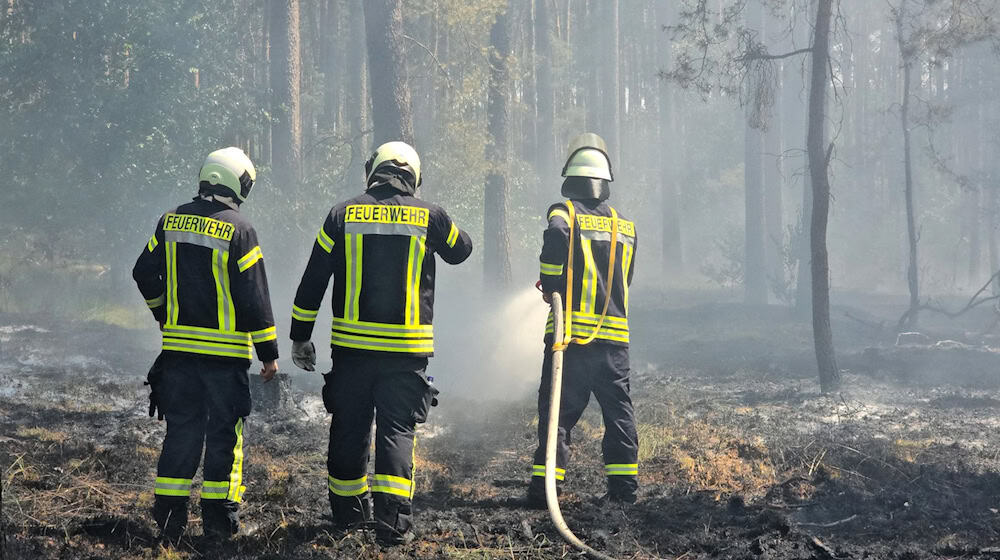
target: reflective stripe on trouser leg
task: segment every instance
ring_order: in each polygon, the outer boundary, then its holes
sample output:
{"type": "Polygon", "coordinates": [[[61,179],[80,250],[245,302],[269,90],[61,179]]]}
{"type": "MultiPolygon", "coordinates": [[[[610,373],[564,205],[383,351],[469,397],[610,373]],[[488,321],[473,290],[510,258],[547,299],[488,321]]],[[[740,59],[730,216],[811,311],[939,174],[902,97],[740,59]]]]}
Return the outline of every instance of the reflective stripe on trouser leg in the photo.
{"type": "Polygon", "coordinates": [[[162,448],[157,464],[157,474],[154,484],[154,494],[158,496],[171,496],[185,498],[190,496],[192,481],[201,459],[206,419],[204,412],[204,389],[200,381],[200,375],[195,363],[189,360],[166,354],[163,363],[164,373],[161,385],[161,402],[167,425],[162,448]]]}
{"type": "Polygon", "coordinates": [[[634,464],[609,464],[605,465],[605,474],[608,476],[637,476],[638,472],[638,464],[632,463],[634,464]]]}
{"type": "MultiPolygon", "coordinates": [[[[545,477],[545,464],[536,464],[532,466],[532,477],[545,477]]],[[[565,477],[565,469],[557,467],[555,469],[555,477],[557,481],[563,481],[565,477]]]]}
{"type": "Polygon", "coordinates": [[[328,475],[328,488],[334,495],[343,497],[356,496],[364,494],[369,490],[367,479],[367,475],[360,478],[349,480],[338,479],[328,475]]]}
{"type": "MultiPolygon", "coordinates": [[[[585,369],[587,361],[580,351],[592,347],[572,345],[564,351],[564,361],[563,380],[556,452],[556,466],[564,472],[568,465],[571,431],[578,421],[587,405],[590,395],[590,390],[585,369]]],[[[546,350],[543,360],[543,370],[539,387],[538,402],[539,420],[537,432],[539,444],[534,453],[533,465],[545,465],[545,444],[547,436],[549,401],[551,385],[551,352],[546,350]]]]}
{"type": "Polygon", "coordinates": [[[373,483],[371,487],[372,492],[376,492],[390,494],[403,497],[407,499],[411,499],[413,494],[413,484],[412,480],[402,477],[391,475],[378,474],[376,473],[373,478],[373,483]]]}
{"type": "Polygon", "coordinates": [[[186,497],[190,496],[192,483],[192,479],[174,478],[157,476],[154,483],[154,495],[186,497]]]}

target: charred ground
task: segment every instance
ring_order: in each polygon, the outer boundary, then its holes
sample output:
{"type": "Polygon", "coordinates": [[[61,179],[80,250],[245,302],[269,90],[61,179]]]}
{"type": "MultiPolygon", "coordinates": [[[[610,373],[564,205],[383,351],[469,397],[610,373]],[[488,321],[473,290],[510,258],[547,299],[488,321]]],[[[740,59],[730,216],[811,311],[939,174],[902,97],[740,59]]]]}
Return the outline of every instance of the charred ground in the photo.
{"type": "MultiPolygon", "coordinates": [[[[896,348],[893,335],[870,314],[836,312],[846,389],[836,396],[820,396],[809,359],[809,328],[784,309],[713,305],[670,311],[650,308],[636,318],[633,384],[641,439],[639,504],[623,508],[601,503],[600,416],[592,407],[573,434],[574,456],[562,502],[567,522],[586,542],[619,558],[993,558],[1000,554],[1000,420],[1000,376],[992,377],[991,337],[952,323],[930,323],[929,338],[957,340],[943,348],[896,348]]],[[[2,316],[1,325],[0,465],[3,469],[3,529],[6,558],[457,558],[561,558],[574,555],[560,540],[545,512],[522,509],[521,502],[537,430],[533,395],[514,401],[467,401],[447,393],[418,438],[416,501],[420,539],[395,549],[380,549],[366,533],[334,533],[329,522],[325,490],[326,418],[314,394],[304,394],[294,409],[270,417],[254,413],[248,431],[246,531],[231,548],[217,549],[193,536],[174,551],[159,548],[148,512],[153,497],[149,487],[164,426],[145,417],[146,394],[135,371],[144,360],[144,336],[94,323],[54,327],[43,318],[2,316]],[[71,347],[56,357],[39,349],[71,347]],[[102,340],[118,341],[110,351],[102,340]]],[[[200,535],[197,506],[189,533],[200,535]]]]}

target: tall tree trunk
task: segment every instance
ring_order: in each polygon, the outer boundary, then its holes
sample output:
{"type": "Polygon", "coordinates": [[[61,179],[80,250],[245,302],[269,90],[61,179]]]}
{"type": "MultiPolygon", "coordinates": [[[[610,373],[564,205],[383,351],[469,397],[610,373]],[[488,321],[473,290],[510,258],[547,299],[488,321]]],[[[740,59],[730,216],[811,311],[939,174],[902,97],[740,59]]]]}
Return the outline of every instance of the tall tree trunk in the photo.
{"type": "Polygon", "coordinates": [[[909,309],[906,315],[905,327],[910,330],[917,324],[919,311],[918,254],[912,166],[911,133],[909,118],[911,95],[913,60],[907,52],[904,35],[904,25],[906,9],[906,0],[902,0],[896,18],[897,44],[902,61],[903,81],[900,120],[903,137],[904,161],[904,194],[907,225],[908,257],[907,281],[910,298],[909,309]]]}
{"type": "MultiPolygon", "coordinates": [[[[351,166],[355,169],[359,169],[362,162],[366,159],[371,148],[366,130],[369,126],[370,100],[368,93],[367,62],[367,49],[357,49],[346,59],[346,79],[345,112],[349,127],[349,134],[351,138],[351,166]]],[[[348,0],[348,44],[366,44],[365,19],[362,6],[363,0],[348,0]]]]}
{"type": "MultiPolygon", "coordinates": [[[[780,106],[774,111],[768,128],[765,132],[763,177],[764,181],[765,227],[765,247],[768,281],[769,286],[783,286],[786,277],[785,268],[784,224],[783,209],[783,191],[785,179],[782,173],[783,131],[783,112],[780,106]]],[[[769,46],[777,46],[773,38],[778,34],[780,23],[767,9],[765,13],[764,39],[769,46]]],[[[779,89],[777,93],[777,99],[782,99],[786,85],[783,81],[785,61],[780,61],[778,76],[779,89]]]]}
{"type": "MultiPolygon", "coordinates": [[[[764,193],[763,178],[763,134],[761,130],[751,126],[749,119],[754,108],[748,103],[746,109],[744,144],[745,226],[744,277],[744,302],[748,304],[767,304],[767,295],[765,241],[764,193]]],[[[761,5],[755,0],[750,0],[745,7],[745,24],[748,29],[760,30],[762,18],[761,5]]]]}
{"type": "Polygon", "coordinates": [[[605,60],[604,70],[605,74],[602,90],[602,111],[604,118],[604,137],[614,165],[621,165],[621,149],[620,134],[622,108],[620,54],[621,48],[619,0],[601,0],[602,9],[597,10],[597,14],[603,12],[605,19],[596,23],[606,32],[606,41],[604,54],[605,60]]]}
{"type": "MultiPolygon", "coordinates": [[[[660,79],[658,85],[658,102],[659,124],[658,128],[659,176],[662,209],[661,230],[662,244],[661,264],[664,274],[684,273],[684,263],[681,222],[682,218],[678,176],[678,166],[682,135],[678,134],[676,106],[673,85],[667,80],[660,79]]],[[[653,31],[657,48],[657,65],[659,70],[668,71],[672,66],[672,43],[668,35],[662,31],[663,26],[675,24],[676,9],[671,2],[656,1],[656,22],[653,31]]]]}
{"type": "Polygon", "coordinates": [[[484,279],[487,286],[497,289],[508,288],[511,280],[509,239],[507,225],[509,154],[508,136],[510,123],[509,114],[509,75],[510,41],[507,15],[511,9],[508,2],[505,13],[499,14],[492,26],[490,34],[490,70],[487,111],[489,143],[487,149],[487,161],[490,166],[486,179],[484,203],[484,279]]]}
{"type": "Polygon", "coordinates": [[[404,53],[402,7],[402,0],[364,0],[363,2],[372,104],[373,130],[373,145],[377,146],[388,141],[399,140],[414,144],[410,93],[407,81],[404,53]]]}
{"type": "Polygon", "coordinates": [[[341,103],[341,78],[343,74],[343,65],[344,59],[342,55],[346,50],[340,45],[342,12],[341,3],[336,0],[324,0],[323,18],[323,24],[320,35],[322,43],[322,53],[323,59],[320,63],[324,74],[324,89],[323,122],[320,128],[339,131],[339,119],[341,103]]]}
{"type": "MultiPolygon", "coordinates": [[[[813,205],[813,187],[810,173],[804,173],[802,180],[802,201],[796,245],[797,279],[795,301],[795,312],[798,317],[804,318],[812,316],[812,271],[810,239],[813,205]]],[[[807,97],[803,113],[805,119],[797,118],[794,122],[801,127],[798,131],[791,133],[789,138],[799,138],[808,137],[810,111],[807,97]]],[[[809,94],[806,76],[812,74],[811,57],[807,57],[801,69],[797,68],[795,76],[797,83],[809,94]]],[[[797,44],[802,45],[812,45],[815,38],[803,29],[812,29],[812,25],[794,25],[796,30],[802,29],[802,37],[797,37],[797,44]]],[[[816,0],[811,0],[807,12],[808,18],[804,21],[810,24],[815,21],[816,7],[816,0]]],[[[808,170],[808,150],[806,150],[806,158],[808,170]]],[[[797,15],[792,17],[801,18],[797,15]]]]}
{"type": "Polygon", "coordinates": [[[557,169],[555,158],[554,103],[554,94],[552,78],[553,65],[552,34],[553,33],[550,0],[535,0],[535,34],[537,69],[537,84],[538,146],[536,162],[536,170],[543,179],[542,184],[546,186],[548,177],[553,176],[557,169]]]}
{"type": "Polygon", "coordinates": [[[841,377],[836,363],[830,319],[829,293],[830,289],[827,244],[827,227],[830,201],[829,164],[830,151],[827,147],[825,134],[827,78],[833,0],[819,0],[814,29],[810,86],[807,145],[810,175],[813,188],[812,216],[810,234],[812,285],[812,308],[814,343],[821,389],[825,394],[835,391],[840,387],[841,377]]]}
{"type": "Polygon", "coordinates": [[[302,135],[300,89],[301,80],[300,17],[299,0],[271,0],[270,27],[272,110],[272,165],[275,184],[291,192],[296,192],[300,189],[302,135]]]}

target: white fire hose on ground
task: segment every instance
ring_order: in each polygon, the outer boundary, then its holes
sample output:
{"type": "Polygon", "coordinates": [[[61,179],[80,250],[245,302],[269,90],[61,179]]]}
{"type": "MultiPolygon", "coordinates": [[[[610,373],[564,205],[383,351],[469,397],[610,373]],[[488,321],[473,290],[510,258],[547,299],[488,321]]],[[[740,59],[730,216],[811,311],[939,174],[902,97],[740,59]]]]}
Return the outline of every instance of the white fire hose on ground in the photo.
{"type": "MultiPolygon", "coordinates": [[[[555,476],[557,441],[558,436],[563,364],[563,350],[560,344],[553,344],[551,381],[545,459],[545,474],[544,481],[546,501],[550,516],[559,534],[570,544],[591,558],[601,560],[614,560],[614,558],[592,548],[575,536],[566,523],[559,507],[555,476]]],[[[553,317],[554,332],[553,341],[563,341],[563,313],[562,296],[557,292],[553,292],[551,302],[553,317]]]]}

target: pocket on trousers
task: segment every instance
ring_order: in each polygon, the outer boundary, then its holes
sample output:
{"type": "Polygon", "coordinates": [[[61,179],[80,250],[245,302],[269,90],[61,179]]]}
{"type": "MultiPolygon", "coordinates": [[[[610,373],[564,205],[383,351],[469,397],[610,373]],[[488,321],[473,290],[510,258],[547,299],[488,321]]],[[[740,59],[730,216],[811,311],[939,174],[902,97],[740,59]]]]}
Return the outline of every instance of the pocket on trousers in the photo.
{"type": "Polygon", "coordinates": [[[324,382],[321,394],[325,409],[331,414],[335,412],[333,382],[334,372],[332,370],[328,373],[323,374],[324,382]]]}
{"type": "Polygon", "coordinates": [[[239,417],[245,417],[249,416],[252,409],[252,400],[249,382],[248,370],[244,369],[237,372],[235,385],[237,390],[234,391],[233,410],[234,416],[239,417]]]}
{"type": "Polygon", "coordinates": [[[439,394],[439,390],[427,381],[421,372],[420,376],[423,381],[424,389],[421,401],[414,411],[414,420],[416,424],[425,423],[428,417],[429,411],[435,398],[439,394]]]}

